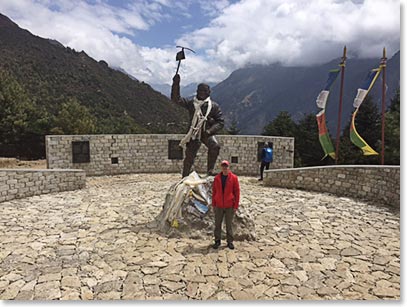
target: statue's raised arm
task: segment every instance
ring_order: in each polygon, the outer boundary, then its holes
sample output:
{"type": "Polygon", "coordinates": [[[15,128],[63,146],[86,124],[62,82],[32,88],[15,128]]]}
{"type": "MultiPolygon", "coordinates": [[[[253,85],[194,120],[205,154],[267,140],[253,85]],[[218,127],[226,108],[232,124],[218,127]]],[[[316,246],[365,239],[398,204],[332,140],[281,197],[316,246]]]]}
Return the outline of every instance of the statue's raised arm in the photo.
{"type": "Polygon", "coordinates": [[[175,74],[175,75],[173,78],[173,83],[171,89],[171,101],[185,108],[188,108],[188,101],[180,96],[180,79],[181,79],[179,74],[175,74]]]}

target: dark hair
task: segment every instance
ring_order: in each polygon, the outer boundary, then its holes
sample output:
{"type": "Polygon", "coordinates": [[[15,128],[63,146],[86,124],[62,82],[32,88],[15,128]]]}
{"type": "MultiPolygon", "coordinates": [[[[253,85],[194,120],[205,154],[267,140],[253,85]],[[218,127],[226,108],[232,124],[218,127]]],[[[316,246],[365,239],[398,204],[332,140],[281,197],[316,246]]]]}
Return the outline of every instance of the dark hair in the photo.
{"type": "Polygon", "coordinates": [[[201,90],[205,90],[207,92],[211,91],[210,90],[210,89],[209,85],[204,83],[200,83],[197,88],[197,91],[201,90]]]}
{"type": "Polygon", "coordinates": [[[273,142],[268,142],[268,146],[269,148],[273,148],[273,142]]]}

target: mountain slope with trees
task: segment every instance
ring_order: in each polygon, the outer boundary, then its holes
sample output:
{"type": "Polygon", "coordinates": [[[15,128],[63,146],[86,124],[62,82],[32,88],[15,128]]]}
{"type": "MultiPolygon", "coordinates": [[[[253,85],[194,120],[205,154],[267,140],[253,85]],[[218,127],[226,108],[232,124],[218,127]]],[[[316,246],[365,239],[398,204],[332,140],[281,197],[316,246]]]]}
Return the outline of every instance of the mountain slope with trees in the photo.
{"type": "MultiPolygon", "coordinates": [[[[78,52],[70,48],[66,48],[56,41],[38,37],[20,28],[6,16],[0,14],[0,80],[2,91],[9,91],[8,95],[0,92],[0,103],[5,105],[15,103],[27,112],[30,108],[36,111],[29,116],[36,118],[25,117],[19,113],[11,115],[14,111],[10,109],[0,113],[1,140],[0,155],[8,155],[39,142],[43,144],[44,134],[57,133],[72,133],[69,122],[81,116],[81,133],[181,133],[186,130],[188,117],[183,109],[171,103],[168,98],[152,89],[148,84],[132,79],[122,72],[109,68],[106,62],[94,60],[83,51],[78,52]],[[6,122],[10,122],[10,116],[17,116],[20,120],[8,125],[14,125],[14,130],[8,130],[6,122]],[[30,137],[20,135],[22,126],[30,137]],[[5,135],[14,133],[14,138],[5,135]],[[41,121],[41,125],[33,123],[41,121]],[[25,141],[27,146],[21,146],[25,141]],[[65,123],[66,127],[61,126],[65,123]]],[[[41,156],[46,151],[42,150],[41,156]]]]}

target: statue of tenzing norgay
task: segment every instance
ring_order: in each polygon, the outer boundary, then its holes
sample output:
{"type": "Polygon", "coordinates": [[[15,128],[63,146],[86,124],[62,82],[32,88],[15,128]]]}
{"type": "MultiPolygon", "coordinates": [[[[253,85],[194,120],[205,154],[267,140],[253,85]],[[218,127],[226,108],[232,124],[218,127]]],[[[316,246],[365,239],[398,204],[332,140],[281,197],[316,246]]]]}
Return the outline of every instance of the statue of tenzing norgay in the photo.
{"type": "Polygon", "coordinates": [[[219,105],[210,99],[210,89],[209,85],[202,83],[197,86],[196,96],[192,99],[188,99],[180,97],[180,76],[178,72],[180,61],[185,58],[184,51],[185,46],[181,51],[177,53],[178,66],[177,71],[174,77],[171,92],[171,100],[181,106],[188,110],[191,121],[190,127],[188,132],[180,142],[180,146],[186,147],[183,165],[182,178],[189,175],[197,153],[202,143],[206,145],[208,149],[207,171],[208,175],[214,175],[214,168],[220,150],[220,146],[215,138],[215,134],[224,127],[224,118],[219,105]]]}

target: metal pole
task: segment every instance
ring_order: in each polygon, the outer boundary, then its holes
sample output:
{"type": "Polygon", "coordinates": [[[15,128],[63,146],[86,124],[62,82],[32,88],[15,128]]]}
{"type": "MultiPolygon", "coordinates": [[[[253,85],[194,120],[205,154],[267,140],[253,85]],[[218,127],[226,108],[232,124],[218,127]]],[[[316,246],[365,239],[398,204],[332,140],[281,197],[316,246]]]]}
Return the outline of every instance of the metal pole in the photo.
{"type": "Polygon", "coordinates": [[[344,46],[343,55],[342,60],[340,64],[341,68],[341,76],[340,95],[339,102],[338,121],[337,125],[336,142],[335,165],[336,164],[338,164],[339,150],[340,137],[341,127],[342,106],[343,95],[344,77],[344,76],[346,61],[346,46],[344,46]]]}
{"type": "Polygon", "coordinates": [[[383,56],[381,60],[380,66],[382,67],[382,120],[381,127],[382,125],[381,138],[381,165],[384,165],[384,157],[385,129],[385,118],[386,98],[386,64],[387,60],[386,55],[386,50],[387,49],[383,48],[383,56]]]}

